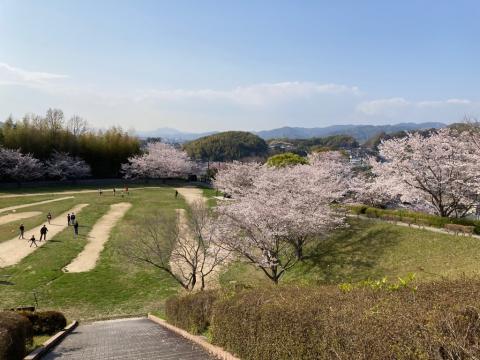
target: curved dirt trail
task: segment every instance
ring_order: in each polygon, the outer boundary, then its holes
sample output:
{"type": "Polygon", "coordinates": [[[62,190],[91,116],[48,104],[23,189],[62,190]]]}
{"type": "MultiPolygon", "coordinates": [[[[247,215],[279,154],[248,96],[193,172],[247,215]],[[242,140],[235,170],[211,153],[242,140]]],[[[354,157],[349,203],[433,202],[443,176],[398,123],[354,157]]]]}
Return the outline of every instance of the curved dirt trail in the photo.
{"type": "Polygon", "coordinates": [[[0,208],[0,213],[8,211],[15,210],[28,207],[50,203],[74,198],[74,196],[69,196],[67,197],[63,197],[55,199],[48,200],[37,202],[27,204],[17,205],[12,206],[4,208],[0,208]]]}
{"type": "Polygon", "coordinates": [[[208,200],[203,196],[203,192],[201,189],[192,187],[182,187],[180,188],[175,188],[175,189],[179,194],[185,198],[186,202],[190,205],[197,201],[201,201],[205,202],[208,200]]]}
{"type": "Polygon", "coordinates": [[[12,222],[17,221],[39,215],[43,212],[37,211],[30,211],[32,212],[12,213],[6,215],[0,216],[0,225],[6,224],[12,222]]]}
{"type": "Polygon", "coordinates": [[[18,235],[10,240],[0,243],[0,267],[7,267],[16,264],[37,249],[35,246],[31,247],[28,241],[32,234],[36,236],[38,248],[42,246],[56,235],[68,227],[66,220],[68,213],[78,213],[89,204],[78,204],[69,210],[52,219],[51,224],[47,224],[48,231],[47,236],[47,241],[43,241],[39,242],[38,240],[40,236],[40,228],[44,225],[42,224],[34,228],[25,231],[25,240],[18,239],[18,235]]]}
{"type": "MultiPolygon", "coordinates": [[[[12,194],[8,194],[0,195],[0,198],[7,198],[24,197],[33,196],[56,195],[71,195],[89,193],[98,193],[98,189],[91,189],[87,190],[71,190],[55,192],[31,193],[12,194]]],[[[111,187],[100,187],[104,194],[105,195],[109,194],[113,194],[113,186],[111,187]]],[[[162,188],[153,186],[151,187],[141,187],[129,188],[129,192],[132,191],[153,188],[162,188]]],[[[121,194],[124,188],[116,186],[115,187],[117,191],[117,196],[121,194]]]]}
{"type": "Polygon", "coordinates": [[[70,272],[74,273],[81,272],[85,272],[93,269],[104,247],[104,244],[108,241],[111,231],[116,224],[125,214],[133,204],[123,202],[111,205],[110,210],[97,221],[87,236],[88,242],[83,251],[68,265],[62,270],[65,272],[70,272]]]}

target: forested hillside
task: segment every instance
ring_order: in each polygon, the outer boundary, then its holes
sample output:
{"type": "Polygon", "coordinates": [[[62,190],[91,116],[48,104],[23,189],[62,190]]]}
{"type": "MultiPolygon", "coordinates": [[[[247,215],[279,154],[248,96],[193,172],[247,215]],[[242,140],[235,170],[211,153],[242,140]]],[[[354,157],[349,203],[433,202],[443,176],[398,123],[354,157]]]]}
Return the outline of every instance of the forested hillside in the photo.
{"type": "Polygon", "coordinates": [[[267,143],[259,137],[249,132],[233,131],[229,131],[208,136],[203,137],[185,144],[184,148],[190,157],[197,160],[214,161],[227,161],[236,160],[248,157],[267,156],[268,148],[267,143]]]}

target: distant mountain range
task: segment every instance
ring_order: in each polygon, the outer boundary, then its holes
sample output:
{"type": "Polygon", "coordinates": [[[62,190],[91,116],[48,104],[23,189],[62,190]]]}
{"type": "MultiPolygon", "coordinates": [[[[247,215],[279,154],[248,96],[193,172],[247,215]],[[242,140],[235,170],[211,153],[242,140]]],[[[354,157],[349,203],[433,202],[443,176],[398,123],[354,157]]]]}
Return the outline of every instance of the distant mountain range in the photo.
{"type": "MultiPolygon", "coordinates": [[[[403,123],[391,125],[335,125],[324,127],[305,128],[301,127],[285,127],[268,130],[259,131],[254,133],[266,140],[277,138],[302,139],[335,135],[349,135],[353,137],[361,143],[364,142],[373,136],[381,132],[390,133],[401,131],[408,131],[435,128],[441,128],[448,125],[438,122],[426,122],[424,123],[403,123]]],[[[175,142],[183,142],[193,140],[205,136],[210,135],[217,132],[194,133],[182,132],[178,130],[170,128],[161,128],[153,131],[143,132],[138,132],[138,135],[143,138],[152,137],[159,137],[165,140],[175,142]]]]}

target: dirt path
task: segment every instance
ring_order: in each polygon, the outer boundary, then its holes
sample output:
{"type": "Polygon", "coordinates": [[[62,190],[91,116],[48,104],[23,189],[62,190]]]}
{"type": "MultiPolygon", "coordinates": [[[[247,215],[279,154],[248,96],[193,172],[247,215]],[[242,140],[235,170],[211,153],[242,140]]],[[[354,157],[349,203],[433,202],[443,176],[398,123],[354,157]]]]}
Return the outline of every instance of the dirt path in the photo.
{"type": "MultiPolygon", "coordinates": [[[[32,196],[55,195],[71,195],[87,193],[98,193],[98,189],[93,189],[89,190],[72,190],[56,192],[31,193],[13,194],[8,194],[0,195],[0,198],[4,198],[25,197],[32,196]]],[[[105,195],[108,194],[113,194],[113,186],[106,188],[100,187],[105,195]]],[[[161,188],[159,187],[137,187],[135,188],[129,188],[129,192],[137,190],[153,188],[161,188]]],[[[123,187],[115,187],[117,191],[117,195],[121,195],[121,194],[124,189],[123,187]]]]}
{"type": "MultiPolygon", "coordinates": [[[[25,240],[18,239],[18,235],[10,240],[0,243],[0,267],[7,267],[16,264],[37,249],[35,246],[31,247],[29,245],[28,239],[34,234],[37,240],[40,238],[40,229],[43,225],[43,224],[32,229],[25,231],[25,240]]],[[[68,213],[78,213],[89,204],[78,204],[69,210],[52,219],[51,224],[47,224],[48,231],[47,236],[47,241],[37,242],[38,247],[42,246],[56,235],[63,231],[68,226],[66,220],[68,213]]]]}
{"type": "Polygon", "coordinates": [[[0,225],[6,224],[15,221],[17,221],[35,216],[39,215],[43,212],[37,211],[30,211],[32,212],[12,213],[6,215],[0,216],[0,225]]]}
{"type": "Polygon", "coordinates": [[[179,188],[175,188],[175,189],[179,194],[185,198],[186,202],[190,205],[195,202],[200,200],[205,202],[208,200],[203,196],[203,192],[201,189],[192,187],[181,187],[179,188]]]}
{"type": "Polygon", "coordinates": [[[118,221],[122,218],[132,205],[124,202],[111,205],[110,210],[97,221],[88,235],[88,242],[83,251],[68,265],[62,270],[65,272],[85,272],[93,269],[104,247],[104,244],[108,241],[111,231],[118,221]]]}
{"type": "Polygon", "coordinates": [[[69,196],[67,197],[63,197],[55,199],[53,199],[37,202],[27,204],[17,205],[12,206],[4,208],[0,208],[0,213],[8,211],[15,210],[28,207],[50,203],[74,198],[74,196],[69,196]]]}
{"type": "MultiPolygon", "coordinates": [[[[184,197],[186,202],[190,205],[198,201],[206,202],[207,198],[203,196],[203,192],[201,189],[192,187],[183,187],[174,189],[181,195],[184,197]]],[[[179,215],[180,229],[181,233],[180,236],[184,239],[190,239],[192,243],[191,249],[195,249],[195,240],[193,239],[193,235],[188,225],[187,212],[183,209],[177,209],[177,214],[179,215]]],[[[217,266],[211,274],[206,279],[206,289],[218,287],[218,277],[221,270],[222,266],[217,266]]],[[[188,274],[190,270],[187,264],[176,264],[170,263],[171,267],[173,271],[179,273],[183,272],[188,274]]],[[[212,263],[207,260],[205,263],[205,268],[210,268],[212,263]]],[[[197,280],[199,280],[200,276],[197,276],[197,280]]]]}
{"type": "MultiPolygon", "coordinates": [[[[448,235],[455,236],[453,233],[444,229],[428,226],[419,225],[415,224],[410,224],[403,222],[399,221],[395,222],[385,220],[377,218],[370,218],[366,216],[360,215],[349,214],[346,216],[353,218],[358,218],[363,220],[367,220],[392,224],[394,225],[406,227],[418,229],[434,232],[448,235]]],[[[475,234],[467,236],[479,239],[480,239],[480,235],[476,235],[475,234]]],[[[456,236],[460,236],[462,235],[458,235],[456,236]]]]}

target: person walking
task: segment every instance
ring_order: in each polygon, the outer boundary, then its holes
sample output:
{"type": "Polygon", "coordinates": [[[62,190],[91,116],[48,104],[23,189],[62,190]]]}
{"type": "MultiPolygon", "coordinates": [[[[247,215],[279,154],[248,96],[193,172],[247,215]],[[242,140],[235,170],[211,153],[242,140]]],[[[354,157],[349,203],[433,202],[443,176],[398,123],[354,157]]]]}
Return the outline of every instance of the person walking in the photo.
{"type": "Polygon", "coordinates": [[[76,217],[74,213],[73,212],[70,216],[70,220],[72,225],[74,225],[76,217]]]}
{"type": "Polygon", "coordinates": [[[98,189],[98,192],[99,196],[102,196],[103,193],[102,189],[98,189]]]}
{"type": "Polygon", "coordinates": [[[175,190],[175,199],[179,198],[178,197],[178,192],[179,191],[175,190]]]}
{"type": "Polygon", "coordinates": [[[67,218],[67,225],[70,226],[71,222],[71,217],[70,213],[68,213],[67,218]]]}
{"type": "Polygon", "coordinates": [[[30,245],[31,248],[33,244],[34,245],[36,246],[34,247],[38,247],[38,246],[36,242],[35,236],[33,234],[32,237],[29,239],[30,245]]]}
{"type": "Polygon", "coordinates": [[[77,238],[78,236],[78,231],[79,225],[78,221],[75,221],[74,226],[74,237],[77,238]]]}
{"type": "Polygon", "coordinates": [[[20,223],[19,230],[20,233],[18,238],[20,239],[24,239],[24,232],[25,228],[23,222],[21,225],[20,223]]]}
{"type": "Polygon", "coordinates": [[[128,196],[129,194],[129,190],[127,185],[125,185],[125,192],[128,196]]]}
{"type": "Polygon", "coordinates": [[[116,189],[114,186],[113,191],[113,195],[116,196],[116,189]]]}
{"type": "Polygon", "coordinates": [[[43,225],[43,226],[40,230],[40,237],[39,241],[42,241],[42,239],[46,241],[46,235],[48,231],[47,227],[45,226],[47,225],[43,225]]]}
{"type": "Polygon", "coordinates": [[[47,220],[50,225],[51,223],[51,221],[52,217],[51,212],[48,212],[47,216],[47,220]]]}

